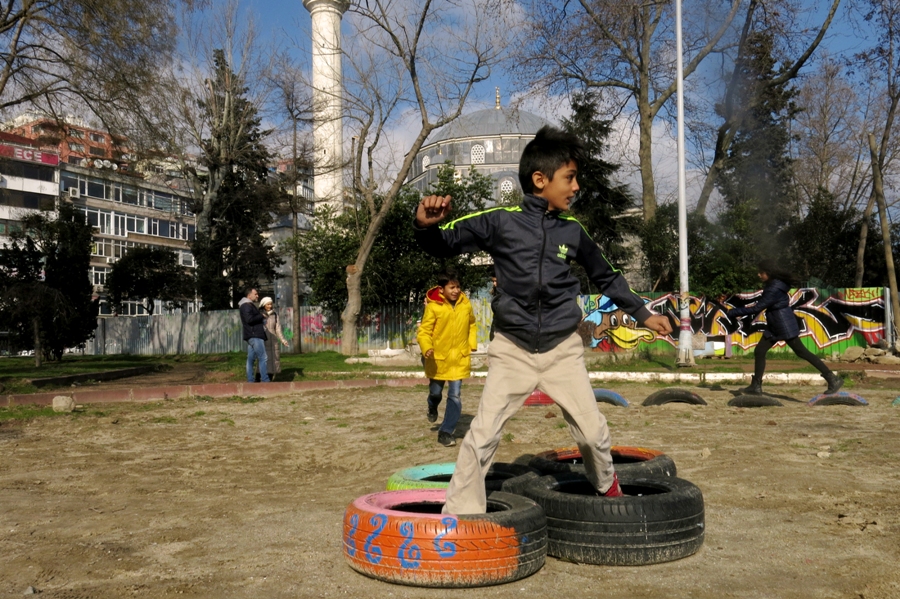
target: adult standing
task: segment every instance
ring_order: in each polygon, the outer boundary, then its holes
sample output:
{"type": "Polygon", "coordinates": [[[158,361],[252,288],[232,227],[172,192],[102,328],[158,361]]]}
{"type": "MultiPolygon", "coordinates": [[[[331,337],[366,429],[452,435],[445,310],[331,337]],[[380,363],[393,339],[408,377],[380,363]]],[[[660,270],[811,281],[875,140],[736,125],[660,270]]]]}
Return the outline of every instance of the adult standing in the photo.
{"type": "Polygon", "coordinates": [[[806,348],[799,339],[799,328],[796,317],[790,305],[789,291],[794,282],[794,275],[778,267],[774,261],[765,259],[758,262],[758,277],[765,284],[761,298],[754,305],[727,310],[726,316],[732,318],[757,314],[766,310],[766,327],[760,340],[754,350],[755,366],[751,385],[741,390],[746,394],[762,394],[762,379],[765,371],[767,353],[778,341],[784,341],[794,352],[797,356],[807,361],[819,371],[828,385],[825,394],[834,394],[842,387],[843,381],[839,376],[835,375],[821,359],[806,348]]]}
{"type": "Polygon", "coordinates": [[[275,311],[272,298],[268,297],[264,297],[259,304],[262,314],[265,318],[265,327],[267,338],[265,342],[265,346],[267,361],[268,375],[270,380],[274,381],[275,375],[281,372],[280,359],[280,350],[281,346],[286,346],[289,344],[283,335],[277,313],[275,311]]]}
{"type": "Polygon", "coordinates": [[[246,368],[247,382],[255,382],[254,371],[254,363],[257,362],[262,382],[270,382],[267,367],[267,356],[265,346],[267,336],[265,330],[265,319],[255,304],[259,297],[257,289],[249,288],[245,293],[245,297],[239,301],[239,310],[243,327],[243,338],[248,344],[246,368]]]}

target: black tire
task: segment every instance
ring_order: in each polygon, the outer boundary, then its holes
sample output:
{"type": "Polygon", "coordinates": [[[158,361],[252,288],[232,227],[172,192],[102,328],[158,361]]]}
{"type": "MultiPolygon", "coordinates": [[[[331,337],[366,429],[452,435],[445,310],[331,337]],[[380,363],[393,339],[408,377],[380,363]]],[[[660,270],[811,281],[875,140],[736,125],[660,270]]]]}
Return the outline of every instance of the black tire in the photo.
{"type": "Polygon", "coordinates": [[[858,395],[842,391],[836,394],[827,395],[823,394],[816,396],[806,404],[809,406],[831,406],[838,405],[859,407],[869,405],[867,401],[858,395]]]}
{"type": "MultiPolygon", "coordinates": [[[[428,464],[404,469],[395,473],[388,479],[387,490],[402,490],[424,488],[447,488],[450,479],[455,469],[455,462],[428,464]]],[[[537,470],[527,465],[512,463],[492,463],[485,478],[485,487],[487,491],[501,491],[521,494],[520,490],[532,480],[542,474],[537,470]]]]}
{"type": "MultiPolygon", "coordinates": [[[[677,476],[676,466],[672,458],[660,451],[645,448],[625,446],[611,446],[611,453],[615,470],[622,476],[638,477],[669,476],[677,476]]],[[[535,455],[529,462],[529,466],[535,469],[544,475],[557,473],[572,472],[584,475],[586,471],[581,453],[578,447],[572,447],[552,450],[535,455]]]]}
{"type": "Polygon", "coordinates": [[[733,407],[751,408],[756,407],[762,407],[783,406],[783,404],[777,399],[764,395],[751,395],[745,394],[732,398],[727,405],[733,407]]]}
{"type": "Polygon", "coordinates": [[[547,517],[548,555],[578,563],[636,566],[673,561],[694,554],[703,544],[705,533],[704,503],[700,489],[688,481],[674,477],[642,478],[619,478],[624,496],[612,498],[597,496],[589,481],[583,476],[570,473],[545,476],[535,481],[525,489],[526,495],[543,507],[547,517]]]}
{"type": "Polygon", "coordinates": [[[487,497],[488,513],[465,515],[441,514],[446,491],[442,489],[418,489],[414,490],[388,491],[362,496],[351,503],[345,511],[343,529],[343,553],[350,567],[367,576],[388,582],[414,586],[449,588],[486,586],[519,580],[539,570],[545,561],[547,545],[546,520],[542,509],[533,501],[521,496],[500,492],[490,492],[487,497]]]}
{"type": "Polygon", "coordinates": [[[671,388],[658,391],[652,394],[646,398],[642,405],[645,406],[657,406],[669,403],[686,403],[694,405],[707,405],[707,402],[694,392],[685,389],[671,388]]]}

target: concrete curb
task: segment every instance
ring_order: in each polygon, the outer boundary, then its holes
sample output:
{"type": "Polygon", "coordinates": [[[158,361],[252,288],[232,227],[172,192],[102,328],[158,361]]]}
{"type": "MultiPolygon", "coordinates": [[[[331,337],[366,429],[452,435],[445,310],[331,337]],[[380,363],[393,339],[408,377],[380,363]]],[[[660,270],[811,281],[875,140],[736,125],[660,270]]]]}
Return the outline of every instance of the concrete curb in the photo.
{"type": "MultiPolygon", "coordinates": [[[[395,371],[378,373],[384,378],[260,383],[232,383],[170,386],[113,390],[80,390],[72,392],[59,392],[7,395],[0,396],[0,408],[20,405],[52,406],[53,398],[61,395],[73,398],[76,404],[88,404],[118,402],[139,402],[162,401],[201,396],[217,397],[246,396],[258,396],[269,397],[289,394],[300,391],[318,389],[347,389],[383,386],[389,387],[425,385],[429,382],[422,371],[395,371]]],[[[600,382],[677,383],[693,384],[714,383],[732,383],[739,384],[750,380],[750,373],[629,372],[588,372],[591,380],[600,382]]],[[[771,373],[765,375],[764,384],[821,384],[823,379],[817,374],[803,374],[771,373]]],[[[465,381],[470,384],[483,384],[487,372],[473,372],[471,378],[465,381]]]]}
{"type": "MultiPolygon", "coordinates": [[[[738,383],[749,382],[753,373],[736,372],[732,373],[646,372],[613,372],[589,371],[590,380],[617,382],[633,382],[646,383],[651,382],[690,383],[694,384],[731,382],[738,383]]],[[[764,378],[764,384],[818,384],[824,382],[820,374],[786,373],[767,373],[764,378]]],[[[424,372],[393,371],[378,373],[388,377],[395,378],[411,377],[424,378],[424,372]]],[[[487,376],[487,372],[472,372],[472,378],[483,378],[487,376]]]]}
{"type": "Polygon", "coordinates": [[[55,396],[69,396],[78,404],[91,404],[117,402],[141,402],[162,401],[201,396],[215,397],[250,396],[272,397],[310,389],[347,389],[380,386],[392,387],[426,385],[429,380],[423,377],[409,377],[400,380],[387,378],[342,380],[304,381],[261,383],[233,383],[194,385],[179,385],[150,388],[146,387],[140,388],[112,390],[80,390],[72,392],[61,391],[46,393],[6,395],[0,396],[0,407],[10,407],[20,405],[51,406],[55,396]]]}

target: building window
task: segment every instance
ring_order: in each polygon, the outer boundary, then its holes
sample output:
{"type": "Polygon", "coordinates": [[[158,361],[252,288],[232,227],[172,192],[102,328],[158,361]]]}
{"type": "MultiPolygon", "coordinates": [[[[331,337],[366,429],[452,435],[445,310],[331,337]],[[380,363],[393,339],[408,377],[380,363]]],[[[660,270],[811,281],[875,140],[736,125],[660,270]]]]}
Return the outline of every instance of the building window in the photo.
{"type": "Polygon", "coordinates": [[[68,132],[69,136],[73,137],[74,138],[83,139],[84,137],[84,132],[80,130],[76,129],[69,129],[68,132]]]}
{"type": "Polygon", "coordinates": [[[89,149],[91,155],[98,156],[104,156],[106,153],[104,148],[101,148],[90,146],[89,149]]]}
{"type": "Polygon", "coordinates": [[[477,144],[472,146],[471,151],[471,164],[484,164],[485,160],[485,147],[479,144],[477,144]]]}
{"type": "Polygon", "coordinates": [[[84,145],[83,145],[79,143],[69,142],[68,145],[70,150],[72,151],[84,153],[82,152],[86,151],[84,149],[84,145]]]}
{"type": "Polygon", "coordinates": [[[431,164],[431,160],[429,156],[425,156],[422,160],[422,166],[423,170],[428,168],[431,164]]]}
{"type": "Polygon", "coordinates": [[[511,201],[515,193],[516,187],[512,180],[508,179],[503,179],[500,184],[500,197],[502,201],[507,202],[511,201]]]}
{"type": "Polygon", "coordinates": [[[104,135],[96,133],[90,133],[90,138],[92,142],[105,144],[106,143],[106,139],[104,135]]]}

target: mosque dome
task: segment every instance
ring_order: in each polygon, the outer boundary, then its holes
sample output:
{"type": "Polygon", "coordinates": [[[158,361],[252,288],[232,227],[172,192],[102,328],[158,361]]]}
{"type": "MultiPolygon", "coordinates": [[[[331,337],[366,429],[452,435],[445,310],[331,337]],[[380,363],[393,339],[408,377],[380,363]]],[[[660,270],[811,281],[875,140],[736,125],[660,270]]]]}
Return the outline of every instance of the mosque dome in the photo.
{"type": "Polygon", "coordinates": [[[495,107],[481,110],[462,116],[438,130],[427,140],[418,153],[410,173],[409,183],[424,194],[437,180],[438,168],[449,162],[461,177],[473,168],[480,173],[491,176],[494,180],[494,199],[499,200],[522,193],[518,180],[518,163],[525,145],[532,140],[539,129],[551,123],[537,115],[518,109],[500,106],[499,90],[495,107]]]}
{"type": "Polygon", "coordinates": [[[481,110],[461,117],[438,130],[432,139],[427,140],[427,145],[455,139],[497,136],[506,135],[525,135],[533,138],[540,128],[551,123],[536,115],[520,110],[506,107],[481,110]]]}

